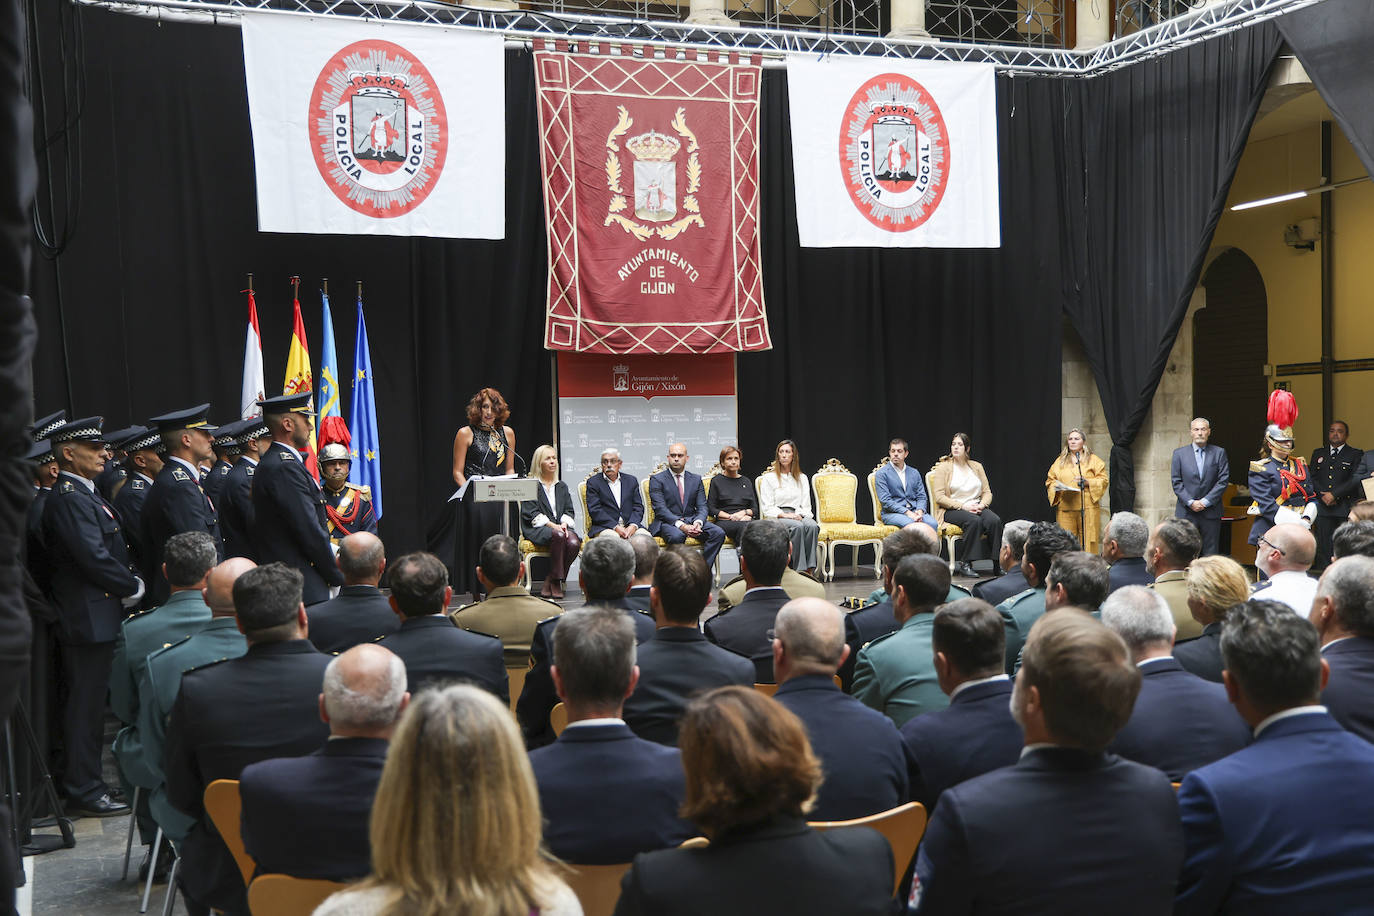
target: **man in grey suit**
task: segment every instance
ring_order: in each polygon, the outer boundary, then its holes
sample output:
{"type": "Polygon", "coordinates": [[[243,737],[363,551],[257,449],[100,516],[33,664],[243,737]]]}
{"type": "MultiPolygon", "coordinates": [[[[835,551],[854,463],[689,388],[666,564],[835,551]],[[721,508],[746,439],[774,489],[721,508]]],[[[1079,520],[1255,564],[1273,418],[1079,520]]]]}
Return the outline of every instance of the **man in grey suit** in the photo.
{"type": "Polygon", "coordinates": [[[1218,446],[1208,444],[1211,428],[1208,419],[1199,417],[1192,420],[1190,427],[1191,443],[1174,450],[1171,462],[1171,476],[1172,488],[1177,498],[1175,517],[1188,519],[1197,526],[1202,536],[1202,555],[1218,554],[1221,518],[1223,513],[1222,498],[1229,481],[1229,464],[1225,450],[1218,446]]]}

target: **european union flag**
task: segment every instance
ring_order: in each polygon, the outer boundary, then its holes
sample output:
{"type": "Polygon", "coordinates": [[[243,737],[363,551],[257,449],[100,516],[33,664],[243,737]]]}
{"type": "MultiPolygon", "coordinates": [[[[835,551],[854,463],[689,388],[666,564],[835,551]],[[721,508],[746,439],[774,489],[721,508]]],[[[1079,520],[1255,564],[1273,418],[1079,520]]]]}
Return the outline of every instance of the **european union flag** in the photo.
{"type": "Polygon", "coordinates": [[[357,301],[357,327],[352,395],[351,420],[352,433],[350,482],[356,485],[369,487],[376,517],[380,520],[383,514],[380,448],[374,393],[373,374],[362,303],[360,295],[357,301]]]}

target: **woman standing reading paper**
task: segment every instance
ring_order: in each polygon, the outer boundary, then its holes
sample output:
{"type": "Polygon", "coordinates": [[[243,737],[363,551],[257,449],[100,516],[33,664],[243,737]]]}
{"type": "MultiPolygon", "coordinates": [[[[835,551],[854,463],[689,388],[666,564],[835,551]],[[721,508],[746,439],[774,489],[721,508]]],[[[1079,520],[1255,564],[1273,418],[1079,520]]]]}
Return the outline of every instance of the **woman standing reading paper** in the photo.
{"type": "MultiPolygon", "coordinates": [[[[493,388],[483,388],[473,396],[466,409],[468,425],[459,429],[454,439],[452,475],[458,488],[465,488],[470,478],[514,474],[515,436],[511,427],[503,425],[509,417],[509,407],[499,391],[493,388]]],[[[474,488],[468,486],[462,498],[455,501],[454,557],[451,584],[455,592],[471,592],[475,600],[480,600],[482,589],[475,574],[479,549],[487,537],[501,532],[504,502],[474,502],[474,488]]]]}
{"type": "Polygon", "coordinates": [[[1104,462],[1092,452],[1081,430],[1074,428],[1069,431],[1062,453],[1050,467],[1046,481],[1047,493],[1050,504],[1057,508],[1057,523],[1077,537],[1084,551],[1095,554],[1099,552],[1100,536],[1099,504],[1108,484],[1108,475],[1104,462]]]}

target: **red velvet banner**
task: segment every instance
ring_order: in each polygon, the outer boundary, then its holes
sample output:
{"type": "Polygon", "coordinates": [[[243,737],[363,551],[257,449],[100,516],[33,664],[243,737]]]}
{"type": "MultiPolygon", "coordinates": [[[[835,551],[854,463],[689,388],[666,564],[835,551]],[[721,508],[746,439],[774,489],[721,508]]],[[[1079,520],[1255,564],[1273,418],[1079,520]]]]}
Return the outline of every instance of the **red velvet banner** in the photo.
{"type": "Polygon", "coordinates": [[[599,45],[600,54],[570,54],[547,45],[535,53],[549,250],[549,299],[546,324],[546,348],[593,353],[718,353],[771,348],[762,296],[758,228],[758,165],[757,110],[761,76],[757,61],[695,51],[682,51],[679,59],[640,58],[599,45]]]}

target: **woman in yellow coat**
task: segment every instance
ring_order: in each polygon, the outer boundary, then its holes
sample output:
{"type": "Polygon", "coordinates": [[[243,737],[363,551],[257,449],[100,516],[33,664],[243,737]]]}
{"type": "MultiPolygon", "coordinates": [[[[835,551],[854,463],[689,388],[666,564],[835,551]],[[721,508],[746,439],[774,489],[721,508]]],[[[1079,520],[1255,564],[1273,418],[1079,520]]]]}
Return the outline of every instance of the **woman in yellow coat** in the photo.
{"type": "Polygon", "coordinates": [[[1050,504],[1057,508],[1057,523],[1078,538],[1083,550],[1095,554],[1099,552],[1100,523],[1099,518],[1099,503],[1108,485],[1108,474],[1104,462],[1092,452],[1081,430],[1076,428],[1069,431],[1064,449],[1049,469],[1046,481],[1047,493],[1050,504]],[[1080,517],[1080,498],[1082,510],[1080,517]]]}

